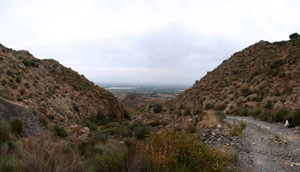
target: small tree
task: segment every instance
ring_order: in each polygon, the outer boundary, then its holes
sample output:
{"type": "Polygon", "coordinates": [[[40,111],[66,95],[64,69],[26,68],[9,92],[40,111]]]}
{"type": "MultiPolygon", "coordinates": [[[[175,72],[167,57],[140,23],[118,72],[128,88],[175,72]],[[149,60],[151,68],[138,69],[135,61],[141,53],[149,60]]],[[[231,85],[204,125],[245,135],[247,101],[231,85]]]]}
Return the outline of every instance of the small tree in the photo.
{"type": "Polygon", "coordinates": [[[289,34],[289,38],[292,40],[293,39],[300,39],[300,35],[298,33],[294,33],[290,35],[289,34]]]}
{"type": "Polygon", "coordinates": [[[155,113],[159,113],[164,110],[163,109],[163,108],[161,104],[155,104],[153,110],[155,113]]]}
{"type": "Polygon", "coordinates": [[[11,128],[12,132],[18,135],[21,135],[21,133],[23,130],[23,125],[22,121],[18,118],[15,118],[15,119],[11,121],[11,128]]]}
{"type": "Polygon", "coordinates": [[[56,133],[60,138],[64,138],[67,137],[67,133],[62,125],[61,127],[57,125],[56,124],[53,128],[54,133],[56,133]]]}
{"type": "Polygon", "coordinates": [[[266,109],[272,109],[273,107],[272,102],[269,100],[268,100],[266,105],[265,106],[266,109]]]}

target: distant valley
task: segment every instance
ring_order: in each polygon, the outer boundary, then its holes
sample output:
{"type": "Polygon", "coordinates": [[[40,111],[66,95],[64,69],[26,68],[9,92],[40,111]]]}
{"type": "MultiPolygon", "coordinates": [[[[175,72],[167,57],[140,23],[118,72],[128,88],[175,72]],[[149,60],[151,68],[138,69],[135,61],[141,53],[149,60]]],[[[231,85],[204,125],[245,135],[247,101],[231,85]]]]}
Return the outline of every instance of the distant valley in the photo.
{"type": "Polygon", "coordinates": [[[130,93],[135,93],[139,94],[145,99],[156,99],[160,100],[165,101],[169,100],[175,97],[185,90],[191,87],[191,85],[160,85],[140,84],[97,84],[101,87],[105,89],[110,91],[112,93],[117,97],[121,97],[126,95],[130,93]]]}

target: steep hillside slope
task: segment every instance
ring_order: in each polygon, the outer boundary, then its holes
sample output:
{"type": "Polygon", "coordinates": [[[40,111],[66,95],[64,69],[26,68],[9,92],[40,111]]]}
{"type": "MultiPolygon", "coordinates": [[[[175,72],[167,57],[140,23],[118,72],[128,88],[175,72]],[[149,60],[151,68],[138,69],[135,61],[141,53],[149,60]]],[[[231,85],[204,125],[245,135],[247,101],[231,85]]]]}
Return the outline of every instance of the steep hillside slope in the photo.
{"type": "MultiPolygon", "coordinates": [[[[28,109],[34,109],[40,113],[47,116],[47,120],[62,123],[74,122],[75,120],[97,115],[98,113],[102,113],[107,118],[123,118],[123,107],[111,93],[89,81],[82,75],[80,75],[69,68],[63,66],[54,60],[40,60],[34,57],[27,51],[16,51],[5,47],[0,44],[0,97],[15,103],[28,109]]],[[[39,118],[38,114],[35,118],[39,118]]]]}
{"type": "Polygon", "coordinates": [[[284,107],[293,110],[300,108],[300,39],[292,39],[294,40],[270,43],[265,41],[261,41],[231,56],[228,60],[224,60],[222,64],[212,71],[207,73],[207,75],[193,85],[193,87],[180,94],[174,101],[177,107],[181,105],[188,106],[202,105],[202,107],[207,109],[214,108],[220,110],[227,108],[228,111],[233,111],[237,107],[246,106],[252,109],[260,109],[267,108],[276,110],[284,107]]]}

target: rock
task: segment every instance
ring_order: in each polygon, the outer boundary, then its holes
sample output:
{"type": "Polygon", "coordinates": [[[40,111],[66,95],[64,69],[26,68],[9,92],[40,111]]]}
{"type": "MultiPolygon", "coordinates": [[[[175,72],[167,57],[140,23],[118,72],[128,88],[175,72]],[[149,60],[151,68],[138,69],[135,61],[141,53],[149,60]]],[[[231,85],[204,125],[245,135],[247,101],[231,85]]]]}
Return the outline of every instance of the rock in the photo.
{"type": "Polygon", "coordinates": [[[214,136],[216,135],[215,132],[210,133],[214,136]]]}
{"type": "Polygon", "coordinates": [[[289,123],[287,119],[284,125],[284,127],[288,127],[289,125],[289,123]]]}
{"type": "Polygon", "coordinates": [[[79,136],[79,139],[83,141],[84,142],[86,142],[87,138],[88,140],[88,135],[84,134],[84,135],[79,136]]]}
{"type": "Polygon", "coordinates": [[[80,129],[79,133],[80,131],[80,134],[85,134],[89,135],[90,133],[90,129],[87,127],[83,127],[85,128],[80,129]]]}
{"type": "Polygon", "coordinates": [[[80,134],[79,139],[83,141],[84,142],[87,140],[90,133],[90,129],[87,127],[83,127],[85,128],[80,129],[79,134],[80,134]]]}
{"type": "Polygon", "coordinates": [[[206,139],[206,137],[202,137],[201,135],[200,139],[203,141],[207,140],[206,139]]]}
{"type": "Polygon", "coordinates": [[[220,124],[219,124],[217,125],[218,129],[220,129],[221,131],[222,127],[220,124]]]}

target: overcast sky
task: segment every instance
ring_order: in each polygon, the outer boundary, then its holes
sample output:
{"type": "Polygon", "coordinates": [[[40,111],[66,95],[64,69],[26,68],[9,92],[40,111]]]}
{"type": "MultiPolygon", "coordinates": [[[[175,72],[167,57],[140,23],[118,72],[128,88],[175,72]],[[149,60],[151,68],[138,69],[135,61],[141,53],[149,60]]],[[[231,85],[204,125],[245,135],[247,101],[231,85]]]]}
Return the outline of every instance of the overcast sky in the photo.
{"type": "Polygon", "coordinates": [[[300,32],[300,0],[294,0],[25,0],[0,0],[0,44],[18,50],[24,49],[30,51],[36,58],[52,58],[84,75],[89,79],[97,83],[140,83],[163,84],[187,84],[191,85],[207,73],[215,68],[234,53],[243,49],[261,40],[274,41],[288,40],[289,33],[300,32]]]}

